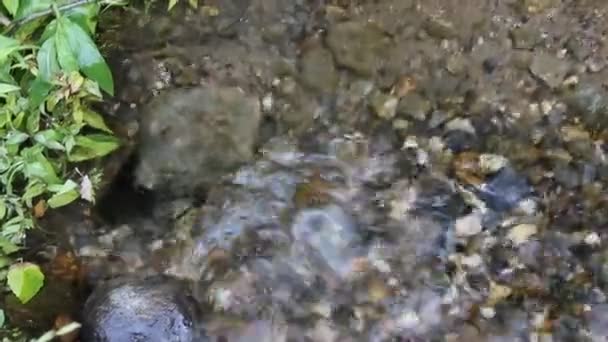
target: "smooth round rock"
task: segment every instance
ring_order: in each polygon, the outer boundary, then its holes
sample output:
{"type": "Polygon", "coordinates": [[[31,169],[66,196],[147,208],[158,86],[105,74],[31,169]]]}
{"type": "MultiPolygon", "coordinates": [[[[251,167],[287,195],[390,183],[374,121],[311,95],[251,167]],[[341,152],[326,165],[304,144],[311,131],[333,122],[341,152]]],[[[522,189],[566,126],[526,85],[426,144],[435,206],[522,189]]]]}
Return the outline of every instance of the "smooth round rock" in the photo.
{"type": "Polygon", "coordinates": [[[186,291],[180,283],[166,278],[158,277],[143,279],[123,278],[113,280],[97,288],[88,299],[83,312],[81,333],[82,341],[93,342],[137,342],[141,341],[154,342],[177,342],[202,341],[195,331],[193,304],[191,300],[185,295],[186,291]]]}

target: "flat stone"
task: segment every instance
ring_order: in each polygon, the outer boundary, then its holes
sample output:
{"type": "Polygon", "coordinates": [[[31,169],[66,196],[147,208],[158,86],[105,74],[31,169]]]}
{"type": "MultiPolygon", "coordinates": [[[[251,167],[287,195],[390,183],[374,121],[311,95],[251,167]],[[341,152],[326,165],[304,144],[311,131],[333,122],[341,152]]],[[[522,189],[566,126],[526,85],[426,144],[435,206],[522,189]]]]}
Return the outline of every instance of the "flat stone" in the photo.
{"type": "Polygon", "coordinates": [[[138,153],[139,161],[135,171],[136,185],[152,190],[161,190],[164,194],[177,195],[190,194],[200,188],[216,182],[218,178],[233,170],[253,157],[254,144],[257,138],[261,116],[258,96],[249,96],[238,88],[199,87],[191,89],[175,89],[161,94],[144,108],[141,121],[140,140],[138,153]]]}
{"type": "Polygon", "coordinates": [[[326,41],[335,58],[338,65],[351,69],[356,72],[365,76],[372,76],[382,64],[382,52],[387,46],[387,38],[383,32],[376,26],[365,22],[349,21],[333,25],[329,30],[326,41]]]}
{"type": "Polygon", "coordinates": [[[551,88],[556,88],[560,86],[570,69],[570,66],[568,62],[548,53],[541,52],[534,55],[530,66],[530,70],[534,76],[543,81],[548,86],[551,88]]]}

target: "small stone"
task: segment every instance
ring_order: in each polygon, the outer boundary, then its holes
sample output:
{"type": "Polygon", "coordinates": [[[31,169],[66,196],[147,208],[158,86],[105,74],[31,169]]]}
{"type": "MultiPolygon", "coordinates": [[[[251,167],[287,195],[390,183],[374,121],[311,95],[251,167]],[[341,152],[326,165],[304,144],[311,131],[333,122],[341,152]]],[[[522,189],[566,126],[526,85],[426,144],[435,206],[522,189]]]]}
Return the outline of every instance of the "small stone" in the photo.
{"type": "Polygon", "coordinates": [[[269,93],[262,98],[262,110],[266,113],[271,112],[273,107],[273,97],[271,93],[269,93]]]}
{"type": "Polygon", "coordinates": [[[508,159],[503,156],[492,154],[483,154],[479,156],[479,164],[481,173],[490,174],[495,173],[505,167],[508,163],[508,159]]]}
{"type": "Polygon", "coordinates": [[[483,228],[482,223],[481,214],[477,212],[470,213],[471,214],[458,218],[455,223],[455,230],[456,236],[461,237],[468,237],[473,236],[481,232],[483,228]]]}
{"type": "Polygon", "coordinates": [[[421,121],[425,120],[432,107],[431,103],[420,95],[416,93],[409,93],[400,99],[397,108],[397,112],[401,115],[421,121]]]}
{"type": "Polygon", "coordinates": [[[440,18],[436,17],[433,17],[426,21],[425,29],[429,35],[435,38],[442,39],[451,39],[456,36],[456,32],[453,23],[445,19],[440,18]]]}
{"type": "Polygon", "coordinates": [[[309,87],[323,93],[330,93],[334,91],[338,82],[338,76],[331,52],[319,46],[308,49],[308,50],[303,53],[300,64],[302,82],[309,87]]]}
{"type": "Polygon", "coordinates": [[[507,239],[508,239],[516,246],[517,246],[529,240],[529,238],[537,233],[538,229],[536,225],[530,224],[519,224],[511,229],[507,235],[507,239]]]}
{"type": "Polygon", "coordinates": [[[593,232],[584,237],[584,241],[587,245],[596,246],[600,244],[601,243],[601,239],[597,233],[595,232],[593,232]]]}
{"type": "Polygon", "coordinates": [[[479,254],[474,254],[466,256],[465,256],[461,258],[461,264],[470,268],[473,269],[477,268],[483,264],[483,260],[479,254]]]}
{"type": "Polygon", "coordinates": [[[412,311],[406,311],[399,317],[397,323],[399,327],[400,328],[405,330],[406,329],[412,329],[420,324],[420,320],[416,312],[412,311]]]}
{"type": "Polygon", "coordinates": [[[555,88],[559,87],[570,69],[568,62],[548,53],[544,52],[535,53],[531,63],[530,70],[534,76],[541,80],[548,86],[551,88],[555,88]]]}
{"type": "Polygon", "coordinates": [[[496,312],[494,308],[490,307],[483,307],[480,309],[480,313],[484,318],[489,319],[493,319],[496,314],[496,312]]]}
{"type": "Polygon", "coordinates": [[[446,68],[450,73],[456,75],[456,74],[460,74],[465,71],[466,65],[466,61],[464,57],[460,54],[456,55],[450,55],[447,60],[446,63],[446,68]]]}
{"type": "Polygon", "coordinates": [[[373,110],[376,115],[382,119],[389,120],[395,117],[399,101],[397,97],[396,97],[379,92],[372,94],[370,103],[373,110]]]}
{"type": "Polygon", "coordinates": [[[480,187],[479,192],[479,196],[486,204],[491,209],[497,211],[505,211],[513,209],[522,200],[530,195],[532,190],[526,178],[519,174],[510,167],[504,167],[494,176],[480,187]]]}
{"type": "Polygon", "coordinates": [[[493,307],[494,306],[511,295],[512,291],[510,287],[498,284],[494,282],[491,282],[490,287],[490,291],[486,302],[487,306],[493,307]]]}
{"type": "Polygon", "coordinates": [[[466,132],[475,135],[476,131],[469,118],[456,118],[446,123],[446,128],[448,131],[452,131],[456,130],[466,132]]]}
{"type": "Polygon", "coordinates": [[[405,131],[409,128],[410,124],[411,123],[407,120],[403,119],[395,119],[393,122],[393,128],[396,130],[401,131],[405,131]]]}
{"type": "Polygon", "coordinates": [[[603,70],[606,65],[606,61],[597,57],[594,56],[589,58],[585,61],[585,64],[588,71],[592,73],[596,73],[601,71],[602,70],[603,70]]]}
{"type": "Polygon", "coordinates": [[[515,28],[511,31],[511,38],[513,42],[513,46],[518,49],[532,49],[540,40],[540,34],[536,30],[535,26],[523,26],[515,28]]]}
{"type": "Polygon", "coordinates": [[[587,141],[591,139],[590,133],[579,126],[573,125],[568,125],[561,127],[560,131],[561,131],[563,139],[566,142],[581,140],[585,140],[587,141]]]}

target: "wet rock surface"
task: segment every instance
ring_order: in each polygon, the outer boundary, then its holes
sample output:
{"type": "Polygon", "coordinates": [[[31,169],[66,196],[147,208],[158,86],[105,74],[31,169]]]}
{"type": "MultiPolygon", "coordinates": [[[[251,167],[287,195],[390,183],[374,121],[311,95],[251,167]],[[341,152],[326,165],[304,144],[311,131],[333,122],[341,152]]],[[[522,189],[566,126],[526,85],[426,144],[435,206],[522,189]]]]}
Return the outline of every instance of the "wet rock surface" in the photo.
{"type": "Polygon", "coordinates": [[[160,278],[132,279],[126,279],[117,278],[98,287],[91,295],[85,304],[83,312],[83,325],[81,335],[83,340],[94,342],[129,341],[204,341],[204,337],[197,329],[197,323],[191,300],[187,295],[185,289],[177,283],[160,278]]]}
{"type": "MultiPolygon", "coordinates": [[[[157,16],[119,39],[119,68],[126,77],[117,106],[137,117],[142,126],[135,185],[153,190],[149,211],[97,226],[69,228],[71,245],[91,268],[91,283],[126,275],[159,275],[188,282],[201,318],[176,311],[196,327],[203,323],[210,339],[220,341],[539,341],[597,341],[605,338],[607,278],[604,225],[608,222],[606,80],[604,37],[608,3],[594,0],[508,1],[471,0],[290,2],[256,0],[208,2],[220,11],[177,9],[173,14],[157,16]],[[191,202],[192,191],[197,192],[198,203],[191,202]]],[[[164,281],[147,286],[142,296],[159,291],[159,298],[169,296],[164,281]]]]}
{"type": "Polygon", "coordinates": [[[143,111],[141,119],[139,148],[137,153],[139,160],[135,173],[137,184],[151,190],[161,190],[180,196],[214,182],[219,178],[252,158],[261,116],[258,100],[249,96],[237,88],[214,88],[208,87],[169,91],[155,98],[143,111]]]}

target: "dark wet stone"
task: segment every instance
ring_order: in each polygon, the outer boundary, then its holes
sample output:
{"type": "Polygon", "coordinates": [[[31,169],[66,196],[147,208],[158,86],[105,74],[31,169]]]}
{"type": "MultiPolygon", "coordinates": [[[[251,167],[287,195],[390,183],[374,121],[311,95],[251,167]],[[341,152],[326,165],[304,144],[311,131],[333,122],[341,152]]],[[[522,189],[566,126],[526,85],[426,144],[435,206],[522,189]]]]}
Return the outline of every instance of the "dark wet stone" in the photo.
{"type": "Polygon", "coordinates": [[[493,73],[498,66],[499,66],[500,62],[497,58],[491,57],[489,57],[482,62],[482,66],[485,72],[489,74],[493,73]]]}
{"type": "Polygon", "coordinates": [[[164,193],[177,195],[190,194],[200,187],[216,182],[219,177],[235,169],[243,163],[251,159],[261,117],[258,98],[248,95],[238,88],[224,88],[203,87],[190,89],[177,89],[161,94],[145,107],[140,130],[139,161],[135,173],[137,185],[153,190],[164,190],[164,193]]]}
{"type": "Polygon", "coordinates": [[[485,201],[489,208],[496,211],[507,211],[513,208],[523,199],[531,195],[532,190],[524,176],[518,173],[511,168],[505,167],[488,181],[480,187],[479,192],[480,198],[485,201]]]}
{"type": "Polygon", "coordinates": [[[86,302],[83,314],[81,335],[83,341],[92,342],[124,342],[128,341],[169,342],[207,341],[202,333],[198,332],[195,322],[194,304],[181,284],[169,279],[158,277],[144,279],[134,279],[126,278],[116,279],[102,285],[96,289],[86,302]]]}
{"type": "Polygon", "coordinates": [[[469,132],[461,130],[452,130],[447,133],[444,138],[445,143],[447,147],[455,153],[459,153],[465,151],[474,150],[478,143],[477,136],[469,132]]]}
{"type": "Polygon", "coordinates": [[[454,191],[450,184],[440,180],[429,177],[420,177],[419,182],[417,185],[420,191],[415,203],[415,213],[422,216],[430,214],[430,218],[443,222],[451,221],[463,215],[465,210],[465,204],[460,194],[454,191]]]}

